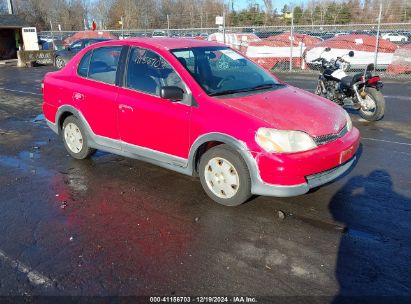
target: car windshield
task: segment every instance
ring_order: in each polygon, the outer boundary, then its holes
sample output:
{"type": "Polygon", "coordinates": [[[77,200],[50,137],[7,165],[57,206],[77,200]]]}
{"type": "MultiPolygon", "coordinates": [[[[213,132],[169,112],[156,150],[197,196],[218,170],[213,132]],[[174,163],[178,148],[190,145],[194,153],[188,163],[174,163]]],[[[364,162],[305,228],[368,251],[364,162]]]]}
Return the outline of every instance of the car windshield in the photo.
{"type": "Polygon", "coordinates": [[[200,47],[171,50],[172,53],[190,73],[209,96],[219,96],[244,92],[249,92],[274,89],[283,85],[277,82],[274,77],[240,54],[224,46],[221,47],[200,47]]]}

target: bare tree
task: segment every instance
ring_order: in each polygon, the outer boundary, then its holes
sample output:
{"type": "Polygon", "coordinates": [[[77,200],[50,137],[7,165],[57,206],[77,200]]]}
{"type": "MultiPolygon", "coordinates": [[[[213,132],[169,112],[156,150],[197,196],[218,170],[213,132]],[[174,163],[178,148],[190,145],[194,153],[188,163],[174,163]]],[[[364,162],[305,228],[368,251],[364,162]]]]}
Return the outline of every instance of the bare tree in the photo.
{"type": "Polygon", "coordinates": [[[271,18],[273,11],[273,7],[272,0],[264,0],[265,10],[266,12],[265,17],[264,24],[267,24],[268,22],[271,18]]]}

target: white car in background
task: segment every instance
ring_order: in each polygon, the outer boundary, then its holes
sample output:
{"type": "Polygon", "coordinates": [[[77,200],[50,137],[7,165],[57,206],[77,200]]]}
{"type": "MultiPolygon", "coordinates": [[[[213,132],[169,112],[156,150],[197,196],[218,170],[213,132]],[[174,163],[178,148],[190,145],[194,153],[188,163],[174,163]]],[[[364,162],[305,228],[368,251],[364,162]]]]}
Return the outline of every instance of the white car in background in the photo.
{"type": "MultiPolygon", "coordinates": [[[[316,44],[307,48],[304,54],[305,63],[312,69],[318,69],[318,64],[312,62],[322,54],[322,57],[329,61],[334,58],[340,57],[349,53],[352,49],[355,53],[354,57],[345,59],[350,62],[351,70],[363,70],[369,63],[373,63],[375,56],[376,37],[362,34],[352,34],[348,35],[341,35],[316,44]],[[331,51],[323,53],[324,49],[328,47],[331,48],[331,51]]],[[[392,62],[394,53],[400,46],[388,40],[384,40],[379,40],[378,48],[377,67],[381,70],[385,70],[392,62]]]]}
{"type": "Polygon", "coordinates": [[[406,42],[408,41],[408,37],[407,36],[396,33],[386,33],[381,36],[383,39],[388,40],[392,42],[406,42]]]}

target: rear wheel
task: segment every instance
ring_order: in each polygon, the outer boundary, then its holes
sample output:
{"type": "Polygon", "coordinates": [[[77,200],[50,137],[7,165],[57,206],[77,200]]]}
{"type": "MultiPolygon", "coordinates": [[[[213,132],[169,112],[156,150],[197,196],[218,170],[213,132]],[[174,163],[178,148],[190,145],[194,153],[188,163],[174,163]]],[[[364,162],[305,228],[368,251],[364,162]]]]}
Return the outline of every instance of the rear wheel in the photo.
{"type": "Polygon", "coordinates": [[[322,92],[322,88],[321,87],[320,82],[318,82],[315,92],[316,95],[323,96],[322,92]]]}
{"type": "Polygon", "coordinates": [[[73,116],[68,116],[64,121],[62,129],[62,136],[65,147],[69,154],[74,158],[79,159],[83,159],[87,158],[93,154],[96,150],[88,147],[88,144],[85,132],[80,122],[77,118],[73,116]]]}
{"type": "Polygon", "coordinates": [[[223,144],[215,147],[205,152],[201,158],[199,166],[199,172],[200,180],[204,190],[211,199],[220,204],[227,206],[236,206],[245,202],[251,195],[251,184],[250,175],[246,163],[238,152],[232,149],[227,145],[223,144]]]}
{"type": "Polygon", "coordinates": [[[367,94],[365,98],[360,101],[361,108],[359,109],[359,113],[362,118],[369,121],[375,121],[379,120],[384,117],[385,109],[385,101],[384,97],[381,92],[374,88],[368,87],[364,89],[367,94]]]}

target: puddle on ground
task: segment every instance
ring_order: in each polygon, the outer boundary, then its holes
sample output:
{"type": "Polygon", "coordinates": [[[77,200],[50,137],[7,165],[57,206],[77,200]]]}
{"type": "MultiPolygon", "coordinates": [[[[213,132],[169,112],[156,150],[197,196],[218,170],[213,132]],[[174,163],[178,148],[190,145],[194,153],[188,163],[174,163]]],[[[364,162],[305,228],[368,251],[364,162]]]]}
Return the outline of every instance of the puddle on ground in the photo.
{"type": "Polygon", "coordinates": [[[35,149],[31,151],[23,151],[19,153],[17,157],[0,155],[0,166],[18,169],[24,172],[27,172],[44,177],[53,175],[50,170],[37,166],[36,160],[40,159],[40,155],[39,150],[35,149]]]}
{"type": "Polygon", "coordinates": [[[37,115],[33,120],[32,118],[31,122],[34,123],[45,121],[45,119],[44,114],[41,114],[37,115]]]}

